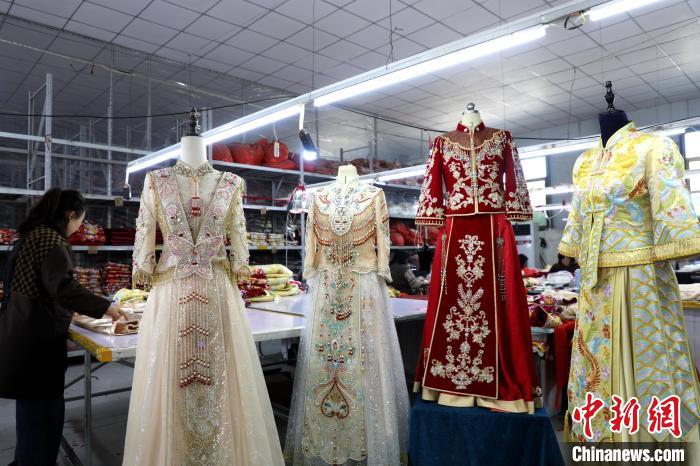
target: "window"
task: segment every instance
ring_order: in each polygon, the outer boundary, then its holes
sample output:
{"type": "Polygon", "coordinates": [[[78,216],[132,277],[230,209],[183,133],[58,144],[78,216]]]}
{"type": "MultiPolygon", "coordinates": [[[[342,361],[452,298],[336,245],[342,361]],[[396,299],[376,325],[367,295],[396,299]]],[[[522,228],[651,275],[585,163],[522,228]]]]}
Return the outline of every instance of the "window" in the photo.
{"type": "Polygon", "coordinates": [[[545,179],[540,179],[542,180],[530,181],[527,184],[530,194],[530,198],[532,206],[535,207],[546,205],[546,192],[544,191],[545,183],[545,179]]]}
{"type": "Polygon", "coordinates": [[[524,173],[525,179],[529,181],[532,180],[545,179],[547,176],[547,164],[546,157],[536,157],[532,158],[521,160],[521,164],[524,173]]]}

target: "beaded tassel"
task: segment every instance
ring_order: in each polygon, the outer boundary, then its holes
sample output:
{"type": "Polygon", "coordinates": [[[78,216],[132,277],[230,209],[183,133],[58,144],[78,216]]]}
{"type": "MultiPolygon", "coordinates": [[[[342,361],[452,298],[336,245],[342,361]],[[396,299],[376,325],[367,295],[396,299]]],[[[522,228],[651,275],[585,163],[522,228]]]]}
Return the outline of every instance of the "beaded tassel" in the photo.
{"type": "Polygon", "coordinates": [[[211,364],[208,353],[208,341],[210,333],[208,328],[207,315],[207,307],[209,303],[206,288],[206,281],[192,276],[181,290],[178,297],[179,311],[178,351],[179,355],[179,386],[184,388],[194,383],[205,385],[211,385],[212,381],[210,374],[211,364]],[[200,292],[195,290],[205,290],[200,292]]]}
{"type": "Polygon", "coordinates": [[[201,199],[199,195],[199,178],[194,176],[193,181],[194,186],[193,195],[190,200],[190,207],[192,216],[197,217],[201,215],[202,211],[201,203],[201,199]]]}

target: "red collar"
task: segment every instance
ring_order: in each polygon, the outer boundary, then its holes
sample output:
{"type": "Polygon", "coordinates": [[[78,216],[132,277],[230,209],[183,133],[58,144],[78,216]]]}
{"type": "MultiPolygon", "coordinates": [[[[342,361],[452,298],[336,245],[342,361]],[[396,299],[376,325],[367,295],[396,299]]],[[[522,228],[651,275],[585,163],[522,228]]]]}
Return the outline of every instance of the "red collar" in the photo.
{"type": "MultiPolygon", "coordinates": [[[[468,133],[470,132],[469,128],[465,126],[460,122],[457,126],[457,131],[468,133]]],[[[482,120],[474,129],[474,132],[479,132],[484,130],[485,129],[485,125],[482,120]]]]}

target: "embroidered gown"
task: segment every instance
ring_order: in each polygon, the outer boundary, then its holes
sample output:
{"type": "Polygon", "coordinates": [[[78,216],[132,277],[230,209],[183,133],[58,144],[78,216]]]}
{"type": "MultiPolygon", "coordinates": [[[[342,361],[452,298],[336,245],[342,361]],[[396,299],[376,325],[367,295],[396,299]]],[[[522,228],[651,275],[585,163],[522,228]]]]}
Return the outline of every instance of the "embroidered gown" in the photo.
{"type": "MultiPolygon", "coordinates": [[[[661,400],[671,395],[680,397],[682,439],[700,441],[698,430],[700,419],[700,390],[684,325],[683,312],[676,278],[669,260],[700,254],[700,227],[685,182],[684,161],[675,144],[669,138],[637,132],[632,122],[612,135],[605,145],[583,152],[574,166],[573,179],[575,190],[567,223],[559,248],[563,255],[580,258],[581,283],[568,389],[569,411],[584,405],[586,393],[590,392],[605,402],[605,408],[593,418],[593,441],[670,441],[674,438],[666,431],[649,435],[646,412],[654,395],[661,400]],[[640,430],[635,436],[627,432],[613,434],[607,424],[611,416],[612,395],[618,395],[625,402],[636,396],[640,404],[640,430]]],[[[578,441],[585,441],[581,423],[571,425],[572,438],[578,441]]],[[[700,445],[695,443],[696,456],[700,445]]]]}
{"type": "Polygon", "coordinates": [[[215,171],[208,163],[194,171],[180,160],[174,167],[153,171],[146,176],[138,219],[133,261],[135,281],[153,284],[141,323],[127,428],[124,466],[232,465],[251,466],[284,464],[278,435],[257,352],[244,312],[244,306],[233,276],[247,265],[248,252],[242,203],[243,182],[237,175],[215,171]],[[202,205],[200,215],[194,215],[189,204],[196,181],[202,205]],[[157,263],[155,256],[155,232],[158,224],[164,238],[163,250],[157,263]],[[231,240],[231,255],[229,261],[224,245],[225,235],[231,240]]]}
{"type": "Polygon", "coordinates": [[[358,464],[389,466],[405,464],[407,447],[408,411],[408,396],[396,330],[390,308],[386,282],[390,280],[388,214],[383,190],[354,181],[348,184],[336,184],[318,189],[313,196],[308,217],[304,274],[310,284],[314,305],[307,317],[307,325],[301,339],[287,439],[286,455],[293,465],[358,464]]]}
{"type": "Polygon", "coordinates": [[[414,390],[421,390],[422,398],[450,406],[479,406],[512,412],[533,413],[537,382],[532,351],[528,308],[511,220],[529,220],[533,216],[528,191],[514,144],[508,131],[486,128],[482,122],[472,131],[459,123],[456,130],[437,137],[432,145],[420,196],[416,224],[443,227],[434,257],[426,319],[414,390]],[[443,195],[443,181],[447,196],[443,195]]]}

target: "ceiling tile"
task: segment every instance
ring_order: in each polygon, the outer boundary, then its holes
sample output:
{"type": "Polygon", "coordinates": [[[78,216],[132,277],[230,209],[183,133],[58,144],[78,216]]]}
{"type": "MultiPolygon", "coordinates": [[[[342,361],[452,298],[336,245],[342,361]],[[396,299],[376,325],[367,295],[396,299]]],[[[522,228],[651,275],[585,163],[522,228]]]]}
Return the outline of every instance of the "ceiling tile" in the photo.
{"type": "MultiPolygon", "coordinates": [[[[371,22],[376,22],[389,16],[390,13],[389,2],[385,1],[378,2],[375,0],[355,0],[343,8],[371,22]]],[[[394,1],[392,4],[391,13],[392,15],[397,13],[404,9],[406,6],[394,1]]]]}
{"type": "Polygon", "coordinates": [[[5,14],[9,10],[10,4],[9,2],[2,0],[0,0],[0,13],[5,14]]]}
{"type": "Polygon", "coordinates": [[[139,17],[156,23],[176,29],[182,29],[186,27],[199,17],[199,13],[168,3],[162,0],[154,0],[144,11],[140,13],[139,17]]]}
{"type": "Polygon", "coordinates": [[[320,51],[322,54],[342,61],[346,61],[367,52],[367,49],[344,40],[341,40],[325,48],[320,51]]]}
{"type": "Polygon", "coordinates": [[[460,13],[455,14],[443,19],[442,22],[451,27],[461,34],[465,36],[469,35],[477,31],[482,30],[490,26],[499,22],[499,18],[490,12],[480,6],[475,6],[460,13]]]}
{"type": "Polygon", "coordinates": [[[137,18],[135,18],[131,24],[122,31],[120,35],[125,35],[137,39],[160,45],[164,45],[178,33],[178,31],[147,21],[137,18]]]}
{"type": "MultiPolygon", "coordinates": [[[[151,0],[120,0],[116,1],[112,0],[89,0],[93,3],[99,4],[106,7],[112,8],[121,12],[129,14],[136,15],[141,11],[149,4],[151,0]]],[[[59,2],[54,2],[55,3],[61,3],[59,2]]],[[[46,0],[49,1],[53,0],[46,0]]]]}
{"type": "Polygon", "coordinates": [[[206,54],[206,58],[229,64],[232,66],[236,66],[255,56],[253,54],[243,50],[224,44],[223,44],[206,54]]]}
{"type": "Polygon", "coordinates": [[[257,55],[248,60],[243,64],[246,68],[266,74],[271,74],[284,67],[285,63],[275,60],[259,55],[257,55]]]}
{"type": "Polygon", "coordinates": [[[365,71],[355,66],[345,63],[341,63],[341,64],[333,68],[323,71],[323,74],[330,76],[339,80],[348,78],[361,73],[365,71]]]}
{"type": "Polygon", "coordinates": [[[242,29],[238,26],[234,25],[209,16],[204,15],[199,18],[186,29],[187,32],[210,40],[221,41],[227,39],[242,29]]]}
{"type": "Polygon", "coordinates": [[[251,81],[256,81],[260,79],[265,76],[264,74],[244,68],[240,67],[236,67],[228,73],[237,77],[251,81]]]}
{"type": "Polygon", "coordinates": [[[242,30],[225,42],[228,44],[256,54],[265,50],[278,43],[279,43],[279,40],[257,32],[247,29],[242,29],[242,30]]]}
{"type": "Polygon", "coordinates": [[[337,7],[343,7],[353,1],[354,0],[320,0],[322,1],[329,4],[333,5],[337,7]]]}
{"type": "Polygon", "coordinates": [[[143,52],[148,53],[154,53],[160,46],[143,40],[132,38],[128,36],[121,35],[117,35],[113,42],[114,43],[129,48],[143,52]]]}
{"type": "Polygon", "coordinates": [[[304,24],[293,19],[286,17],[274,12],[270,12],[250,25],[249,28],[255,31],[280,39],[284,39],[298,32],[305,27],[304,24]]]}
{"type": "Polygon", "coordinates": [[[291,18],[306,24],[311,24],[314,16],[313,8],[315,3],[315,16],[316,20],[323,18],[337,9],[337,7],[326,2],[315,0],[288,0],[273,10],[280,14],[291,18]]]}
{"type": "Polygon", "coordinates": [[[339,40],[337,37],[317,29],[314,31],[312,27],[309,26],[286,39],[284,41],[312,51],[315,44],[315,50],[318,51],[339,40]]]}
{"type": "Polygon", "coordinates": [[[295,63],[309,55],[308,51],[299,47],[282,42],[281,42],[263,53],[264,56],[278,60],[282,62],[295,63]]]}
{"type": "Polygon", "coordinates": [[[462,36],[451,29],[439,23],[434,23],[434,24],[411,34],[407,37],[420,44],[431,48],[446,44],[461,38],[462,36]]]}
{"type": "MultiPolygon", "coordinates": [[[[15,0],[14,4],[17,6],[23,6],[50,15],[54,15],[68,19],[80,4],[82,0],[63,0],[59,1],[51,0],[15,0]]],[[[10,14],[16,14],[13,8],[10,14]]]]}
{"type": "Polygon", "coordinates": [[[338,10],[324,18],[316,22],[316,27],[326,32],[331,33],[340,37],[344,37],[353,33],[370,25],[368,21],[346,11],[338,10]]]}
{"type": "Polygon", "coordinates": [[[312,73],[309,70],[303,69],[293,65],[289,65],[275,72],[275,76],[276,75],[286,80],[296,83],[303,82],[307,82],[310,86],[312,73]]]}
{"type": "Polygon", "coordinates": [[[207,15],[213,17],[241,26],[246,26],[263,16],[270,11],[265,9],[244,1],[236,0],[223,0],[207,12],[207,15]]]}
{"type": "Polygon", "coordinates": [[[118,32],[128,25],[133,18],[132,16],[104,7],[86,2],[83,2],[71,19],[87,25],[95,25],[107,30],[114,32],[118,32]]]}
{"type": "MultiPolygon", "coordinates": [[[[393,60],[399,60],[421,52],[425,51],[427,47],[416,43],[409,39],[405,38],[396,38],[395,36],[393,43],[393,60]]],[[[391,53],[391,48],[388,44],[375,50],[379,53],[385,56],[389,56],[391,53]]]]}
{"type": "Polygon", "coordinates": [[[435,23],[434,19],[413,8],[407,8],[393,14],[393,24],[394,28],[402,28],[398,32],[402,35],[408,35],[435,23]]]}
{"type": "Polygon", "coordinates": [[[219,61],[206,58],[201,58],[194,62],[196,66],[215,71],[220,72],[226,73],[232,69],[231,63],[223,63],[219,61]]]}
{"type": "Polygon", "coordinates": [[[389,30],[373,24],[347,37],[346,39],[352,42],[371,50],[374,50],[384,45],[389,43],[390,35],[389,30]]]}
{"type": "Polygon", "coordinates": [[[208,39],[206,39],[183,32],[180,32],[166,44],[169,48],[181,51],[182,53],[198,56],[204,56],[215,47],[217,46],[217,44],[208,39]]]}
{"type": "Polygon", "coordinates": [[[43,24],[57,28],[62,28],[66,23],[66,17],[52,14],[18,5],[13,5],[9,13],[11,15],[28,20],[43,24]]]}
{"type": "Polygon", "coordinates": [[[178,49],[172,49],[166,46],[167,47],[162,47],[157,51],[158,56],[164,57],[169,59],[178,61],[182,63],[187,63],[190,61],[194,61],[196,58],[178,49]]]}
{"type": "Polygon", "coordinates": [[[65,28],[67,30],[75,33],[80,34],[100,40],[108,42],[112,40],[116,35],[116,33],[95,27],[85,24],[74,21],[69,21],[65,28]]]}
{"type": "Polygon", "coordinates": [[[361,68],[364,70],[369,70],[384,66],[385,66],[387,62],[387,58],[373,51],[366,52],[367,53],[354,58],[350,62],[351,64],[361,68]]]}
{"type": "Polygon", "coordinates": [[[597,43],[595,42],[586,35],[582,33],[574,33],[575,36],[563,41],[548,45],[548,48],[555,53],[561,56],[566,56],[566,55],[598,47],[597,43]]]}
{"type": "Polygon", "coordinates": [[[198,11],[196,12],[204,13],[221,0],[197,0],[196,2],[191,0],[162,0],[168,3],[180,6],[188,9],[198,11]]]}
{"type": "Polygon", "coordinates": [[[652,12],[644,14],[640,12],[632,12],[632,15],[639,24],[646,30],[658,29],[660,27],[676,24],[680,18],[691,18],[695,16],[686,2],[681,2],[674,5],[654,5],[656,10],[652,12]]]}
{"type": "Polygon", "coordinates": [[[643,34],[644,31],[632,20],[628,20],[616,24],[610,27],[604,28],[598,31],[591,32],[591,36],[600,43],[605,44],[615,43],[621,40],[643,34]]]}
{"type": "Polygon", "coordinates": [[[258,81],[262,84],[278,89],[282,90],[295,83],[286,80],[281,78],[276,75],[266,76],[258,81]]]}
{"type": "Polygon", "coordinates": [[[499,16],[505,19],[510,19],[519,16],[524,16],[524,13],[529,12],[533,10],[542,8],[547,6],[543,0],[521,0],[505,2],[501,0],[481,0],[477,2],[490,11],[495,15],[499,16]]]}
{"type": "Polygon", "coordinates": [[[462,2],[464,1],[446,0],[420,0],[412,6],[425,14],[437,20],[442,20],[456,14],[464,11],[473,5],[472,1],[462,2]]]}

